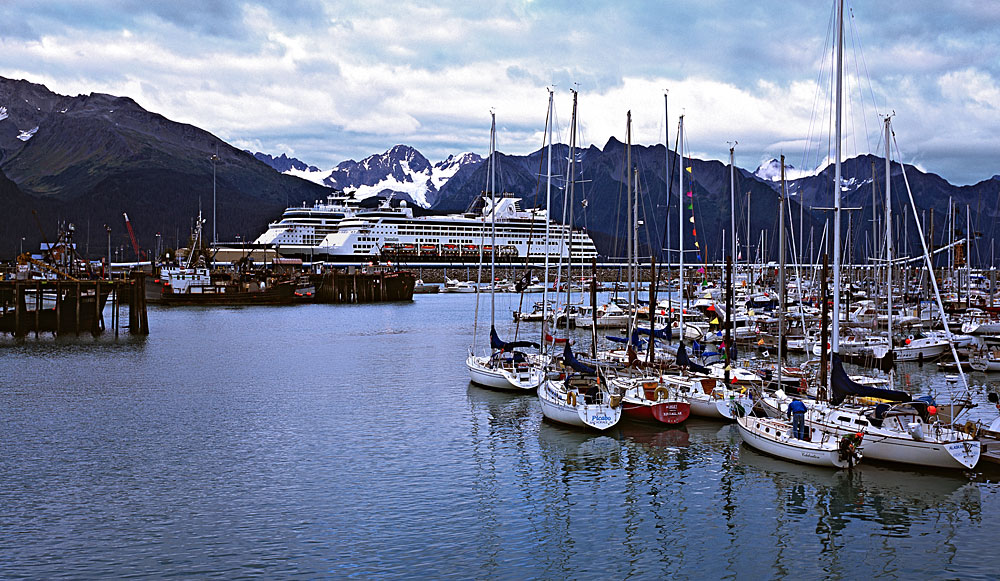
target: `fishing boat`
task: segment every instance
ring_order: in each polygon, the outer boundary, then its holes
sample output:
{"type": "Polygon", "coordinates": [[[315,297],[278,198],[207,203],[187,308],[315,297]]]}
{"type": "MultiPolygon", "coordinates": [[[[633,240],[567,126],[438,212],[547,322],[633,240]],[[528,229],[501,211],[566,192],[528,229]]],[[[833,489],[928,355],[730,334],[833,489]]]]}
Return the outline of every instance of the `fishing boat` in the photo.
{"type": "Polygon", "coordinates": [[[272,277],[257,273],[239,272],[213,273],[207,266],[208,259],[202,244],[202,228],[204,220],[199,212],[191,242],[184,264],[159,266],[155,276],[146,279],[146,299],[149,303],[180,306],[261,305],[289,304],[305,298],[303,293],[296,297],[297,284],[292,280],[272,277]]]}
{"type": "Polygon", "coordinates": [[[864,438],[859,433],[841,437],[816,429],[807,430],[807,439],[794,438],[791,422],[778,419],[749,416],[743,416],[736,419],[737,428],[744,442],[749,446],[763,453],[798,463],[835,468],[850,468],[860,461],[862,454],[858,444],[864,438]]]}

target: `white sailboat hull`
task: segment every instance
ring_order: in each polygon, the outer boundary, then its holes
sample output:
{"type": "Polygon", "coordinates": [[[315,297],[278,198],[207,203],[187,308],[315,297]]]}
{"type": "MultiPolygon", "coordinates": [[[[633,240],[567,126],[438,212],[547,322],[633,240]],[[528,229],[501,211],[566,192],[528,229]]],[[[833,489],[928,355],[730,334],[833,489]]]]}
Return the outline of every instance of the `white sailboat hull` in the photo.
{"type": "Polygon", "coordinates": [[[923,439],[916,439],[911,434],[896,430],[889,430],[870,425],[862,426],[856,420],[867,422],[867,418],[842,409],[834,408],[824,412],[812,410],[807,414],[807,425],[835,434],[839,437],[860,431],[865,433],[861,447],[867,459],[929,467],[956,469],[973,469],[978,462],[981,452],[980,442],[962,434],[954,433],[956,439],[937,438],[934,434],[935,430],[933,426],[925,425],[921,428],[927,432],[923,439]],[[841,417],[848,418],[849,422],[840,420],[841,417]]]}
{"type": "Polygon", "coordinates": [[[837,438],[828,438],[824,441],[799,440],[791,437],[791,424],[780,420],[747,416],[736,419],[738,430],[744,442],[751,447],[764,453],[798,463],[836,468],[845,468],[851,465],[850,460],[841,458],[837,438]]]}
{"type": "Polygon", "coordinates": [[[605,430],[610,428],[617,424],[621,417],[622,406],[613,407],[608,404],[587,404],[583,402],[583,396],[572,392],[566,392],[561,389],[561,382],[546,381],[538,387],[538,397],[543,415],[551,421],[575,427],[605,430]]]}
{"type": "Polygon", "coordinates": [[[478,357],[471,354],[467,359],[466,364],[469,370],[471,381],[476,384],[495,389],[519,391],[529,391],[537,389],[545,380],[545,375],[542,370],[530,365],[513,370],[490,366],[490,357],[478,357]]]}
{"type": "Polygon", "coordinates": [[[922,343],[893,348],[896,361],[909,361],[935,358],[941,356],[950,347],[946,341],[942,342],[919,340],[922,343]]]}

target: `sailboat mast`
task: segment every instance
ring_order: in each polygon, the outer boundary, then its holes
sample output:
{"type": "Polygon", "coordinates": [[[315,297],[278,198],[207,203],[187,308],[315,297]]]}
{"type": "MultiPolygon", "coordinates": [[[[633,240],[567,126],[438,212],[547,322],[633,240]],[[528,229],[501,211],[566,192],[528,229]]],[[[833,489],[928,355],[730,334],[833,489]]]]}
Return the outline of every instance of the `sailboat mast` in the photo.
{"type": "Polygon", "coordinates": [[[665,139],[664,143],[665,149],[665,170],[666,174],[665,178],[666,188],[666,192],[665,196],[667,211],[667,216],[665,219],[665,236],[663,246],[667,249],[666,266],[667,270],[665,280],[669,281],[669,272],[670,254],[669,249],[670,243],[669,220],[669,193],[671,181],[670,170],[669,141],[669,117],[668,92],[666,89],[664,93],[665,105],[665,119],[664,123],[665,133],[665,139]]]}
{"type": "Polygon", "coordinates": [[[781,168],[781,189],[779,199],[779,268],[778,291],[779,298],[778,321],[778,356],[776,369],[777,377],[777,384],[780,389],[782,378],[782,367],[785,353],[785,339],[784,335],[785,325],[786,286],[785,279],[785,208],[786,192],[785,169],[785,158],[782,154],[780,158],[781,168]]]}
{"type": "Polygon", "coordinates": [[[496,275],[495,271],[496,261],[496,170],[495,162],[496,152],[495,119],[495,112],[491,111],[490,165],[489,167],[490,175],[491,215],[491,280],[490,284],[491,294],[491,329],[495,327],[495,293],[496,275]]]}
{"type": "Polygon", "coordinates": [[[835,164],[834,197],[835,202],[833,244],[833,314],[831,338],[832,353],[839,354],[841,282],[840,277],[841,253],[841,208],[842,186],[841,150],[842,146],[842,109],[843,55],[843,0],[839,0],[837,8],[836,73],[835,124],[835,164]]]}
{"type": "Polygon", "coordinates": [[[734,142],[730,149],[730,169],[731,209],[731,236],[732,240],[731,245],[731,255],[734,261],[737,254],[737,243],[735,215],[735,177],[734,154],[735,145],[739,142],[734,142]]]}
{"type": "Polygon", "coordinates": [[[891,170],[890,149],[891,117],[887,116],[885,120],[885,151],[886,155],[885,164],[885,206],[884,213],[886,244],[887,300],[887,332],[889,340],[890,350],[892,350],[892,318],[893,314],[892,285],[893,250],[892,243],[890,214],[891,194],[891,185],[890,174],[891,170]]]}
{"type": "Polygon", "coordinates": [[[679,210],[678,214],[679,218],[679,298],[678,303],[679,325],[679,333],[680,341],[682,344],[684,337],[684,261],[684,213],[683,209],[684,199],[684,160],[683,153],[684,149],[683,140],[683,130],[684,114],[679,117],[678,142],[678,158],[680,163],[679,176],[679,210]]]}
{"type": "Polygon", "coordinates": [[[547,347],[545,339],[545,330],[548,319],[548,304],[547,300],[549,277],[548,278],[550,250],[549,244],[550,238],[550,227],[549,210],[551,206],[551,183],[552,161],[552,131],[553,91],[549,89],[549,97],[547,117],[546,121],[547,157],[546,184],[546,203],[545,214],[546,218],[545,239],[544,280],[542,303],[542,313],[543,317],[542,338],[543,353],[547,352],[547,347]]]}
{"type": "MultiPolygon", "coordinates": [[[[632,219],[633,210],[631,168],[632,168],[631,155],[631,111],[627,111],[627,123],[626,136],[627,140],[626,151],[626,164],[625,171],[627,206],[627,216],[632,219]]],[[[630,305],[635,305],[635,300],[633,293],[633,289],[631,283],[636,279],[633,275],[633,229],[630,224],[627,228],[627,250],[626,254],[627,264],[627,280],[629,281],[628,292],[628,301],[630,305]]]]}
{"type": "MultiPolygon", "coordinates": [[[[569,241],[567,252],[566,297],[565,305],[566,321],[566,328],[569,328],[570,307],[572,299],[572,261],[573,253],[572,234],[575,175],[575,155],[577,120],[577,112],[578,94],[576,90],[571,89],[573,100],[570,134],[569,153],[567,168],[567,194],[564,204],[563,220],[566,233],[562,238],[564,246],[566,242],[568,233],[569,241]]],[[[581,262],[580,268],[582,276],[583,266],[581,262]]]]}

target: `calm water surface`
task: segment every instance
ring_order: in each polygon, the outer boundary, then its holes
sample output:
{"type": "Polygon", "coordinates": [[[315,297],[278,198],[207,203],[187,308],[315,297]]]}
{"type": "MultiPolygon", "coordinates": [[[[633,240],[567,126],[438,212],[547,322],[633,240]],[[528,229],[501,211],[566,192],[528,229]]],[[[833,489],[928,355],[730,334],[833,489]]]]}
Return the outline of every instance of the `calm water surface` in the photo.
{"type": "MultiPolygon", "coordinates": [[[[996,473],[942,475],[872,466],[841,473],[784,463],[741,447],[737,431],[727,424],[690,420],[684,429],[666,430],[627,426],[599,435],[566,430],[543,421],[536,399],[471,387],[464,363],[472,332],[473,295],[437,295],[404,304],[215,309],[151,309],[148,339],[0,340],[0,572],[3,578],[178,576],[205,577],[600,579],[619,578],[996,578],[1000,557],[992,548],[999,530],[1000,496],[996,473]]],[[[509,325],[512,298],[497,298],[501,330],[509,325]]],[[[943,382],[943,377],[911,367],[911,382],[943,382]]]]}

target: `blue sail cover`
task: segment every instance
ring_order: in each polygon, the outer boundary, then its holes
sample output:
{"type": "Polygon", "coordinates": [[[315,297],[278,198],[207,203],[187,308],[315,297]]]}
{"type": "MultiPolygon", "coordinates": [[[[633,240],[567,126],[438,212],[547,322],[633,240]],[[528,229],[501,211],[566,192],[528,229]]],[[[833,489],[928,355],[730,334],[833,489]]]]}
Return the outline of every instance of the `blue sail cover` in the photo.
{"type": "Polygon", "coordinates": [[[636,328],[637,332],[644,334],[651,334],[653,337],[658,338],[670,340],[672,334],[669,326],[664,329],[656,329],[652,331],[648,327],[638,326],[636,328]]]}
{"type": "Polygon", "coordinates": [[[640,338],[639,339],[634,333],[630,341],[628,337],[612,336],[606,336],[606,339],[613,342],[623,344],[629,344],[636,348],[641,349],[645,348],[646,342],[640,338]]]}
{"type": "Polygon", "coordinates": [[[878,398],[898,402],[907,402],[911,400],[911,396],[907,392],[863,385],[851,380],[844,369],[843,364],[838,354],[832,353],[831,381],[832,395],[830,402],[834,405],[840,405],[848,395],[860,397],[878,398]]]}
{"type": "Polygon", "coordinates": [[[596,369],[586,365],[576,359],[568,342],[564,346],[564,362],[577,372],[589,375],[596,375],[596,369]]]}
{"type": "Polygon", "coordinates": [[[687,367],[690,371],[698,373],[707,373],[708,369],[691,361],[688,356],[686,349],[683,343],[680,343],[677,352],[677,365],[683,367],[687,367]]]}
{"type": "Polygon", "coordinates": [[[505,342],[500,339],[494,325],[491,329],[490,337],[491,347],[496,350],[506,351],[510,351],[517,348],[525,348],[532,347],[537,349],[541,348],[538,344],[533,342],[525,341],[505,342]]]}

